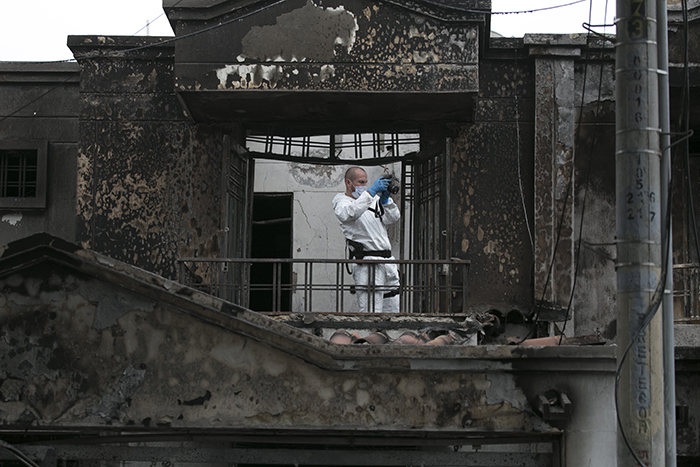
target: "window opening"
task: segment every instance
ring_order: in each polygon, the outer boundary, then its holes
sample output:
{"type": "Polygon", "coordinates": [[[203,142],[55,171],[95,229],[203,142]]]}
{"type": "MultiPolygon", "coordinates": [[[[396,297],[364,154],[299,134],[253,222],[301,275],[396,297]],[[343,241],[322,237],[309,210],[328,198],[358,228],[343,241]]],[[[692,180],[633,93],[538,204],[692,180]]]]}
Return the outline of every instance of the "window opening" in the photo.
{"type": "Polygon", "coordinates": [[[48,146],[47,141],[16,141],[6,140],[0,142],[0,209],[41,209],[46,208],[47,178],[47,158],[48,146]]]}
{"type": "MultiPolygon", "coordinates": [[[[397,260],[426,261],[414,264],[402,274],[406,292],[402,297],[401,311],[438,313],[447,311],[446,297],[435,299],[431,294],[440,287],[452,286],[450,267],[436,265],[435,260],[445,260],[447,234],[445,198],[445,149],[440,147],[422,148],[420,132],[388,133],[372,132],[337,134],[260,134],[265,128],[247,129],[244,147],[238,146],[241,160],[253,161],[257,167],[254,184],[250,178],[246,184],[254,192],[252,207],[249,257],[256,260],[244,268],[250,272],[250,280],[241,282],[242,295],[240,302],[257,311],[298,311],[306,305],[316,310],[331,309],[324,294],[320,292],[331,275],[326,264],[316,264],[312,272],[301,271],[290,261],[260,261],[260,259],[345,258],[344,240],[331,211],[330,201],[341,190],[343,169],[330,169],[326,167],[357,165],[366,169],[371,180],[387,172],[399,176],[400,192],[394,199],[400,206],[402,221],[387,228],[397,260]],[[314,297],[301,297],[296,282],[299,274],[320,288],[314,289],[314,297]],[[295,222],[293,211],[301,213],[295,222]]],[[[353,312],[356,300],[354,296],[343,294],[340,311],[353,312]]],[[[352,283],[351,277],[346,277],[338,283],[352,283]]],[[[243,220],[235,216],[231,225],[236,225],[243,220]]],[[[242,174],[230,173],[234,177],[242,178],[242,174]]],[[[233,199],[235,194],[228,192],[229,199],[233,199]]]]}
{"type": "Polygon", "coordinates": [[[37,150],[25,149],[23,150],[0,150],[0,197],[7,198],[36,198],[37,190],[38,156],[37,150]]]}

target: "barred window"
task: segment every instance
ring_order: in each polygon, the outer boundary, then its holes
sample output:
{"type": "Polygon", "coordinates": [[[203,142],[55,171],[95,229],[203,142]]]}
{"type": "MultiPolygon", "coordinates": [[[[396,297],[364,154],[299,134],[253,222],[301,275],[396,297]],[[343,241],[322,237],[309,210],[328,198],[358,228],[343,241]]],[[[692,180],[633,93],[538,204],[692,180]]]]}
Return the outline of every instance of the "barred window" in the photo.
{"type": "Polygon", "coordinates": [[[46,165],[47,143],[43,141],[0,141],[0,208],[23,209],[46,208],[46,165]]]}
{"type": "Polygon", "coordinates": [[[420,150],[420,135],[416,133],[376,133],[336,134],[301,136],[282,136],[273,133],[263,134],[248,133],[246,141],[249,151],[259,158],[290,160],[301,162],[320,163],[331,161],[338,163],[356,163],[372,160],[398,161],[403,157],[420,150]]]}
{"type": "Polygon", "coordinates": [[[36,150],[27,149],[23,150],[0,150],[0,197],[7,198],[32,198],[36,197],[37,191],[37,184],[38,156],[36,150]]]}

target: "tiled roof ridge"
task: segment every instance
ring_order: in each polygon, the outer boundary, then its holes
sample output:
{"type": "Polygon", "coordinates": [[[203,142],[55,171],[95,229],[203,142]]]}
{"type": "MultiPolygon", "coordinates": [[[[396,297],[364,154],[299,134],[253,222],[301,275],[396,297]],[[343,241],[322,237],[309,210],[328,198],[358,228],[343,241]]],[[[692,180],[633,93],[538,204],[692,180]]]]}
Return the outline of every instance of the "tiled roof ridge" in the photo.
{"type": "Polygon", "coordinates": [[[394,339],[390,338],[387,334],[382,331],[378,331],[361,338],[358,333],[344,330],[338,330],[330,337],[329,342],[337,344],[368,344],[381,345],[385,344],[406,345],[425,345],[432,346],[461,345],[469,339],[459,335],[459,333],[452,330],[448,331],[439,331],[427,330],[422,332],[406,331],[401,334],[398,338],[394,339]]]}

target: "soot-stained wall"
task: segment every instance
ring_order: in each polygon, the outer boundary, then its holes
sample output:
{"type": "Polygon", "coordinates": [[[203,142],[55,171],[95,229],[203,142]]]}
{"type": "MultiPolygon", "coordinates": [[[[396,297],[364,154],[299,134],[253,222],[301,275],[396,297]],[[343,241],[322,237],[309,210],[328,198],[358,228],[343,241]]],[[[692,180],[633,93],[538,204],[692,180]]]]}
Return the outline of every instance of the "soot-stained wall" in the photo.
{"type": "MultiPolygon", "coordinates": [[[[68,268],[48,260],[0,276],[0,329],[4,338],[0,342],[0,423],[4,426],[68,427],[72,426],[164,428],[306,428],[406,430],[447,430],[544,432],[550,429],[533,411],[527,396],[515,385],[513,376],[503,373],[444,371],[410,369],[402,358],[398,363],[382,362],[380,356],[372,358],[366,348],[347,348],[365,354],[380,367],[342,371],[340,361],[332,371],[275,348],[275,340],[285,339],[290,347],[316,346],[326,352],[335,348],[315,337],[241,310],[213,310],[224,303],[179,287],[171,282],[135,271],[146,280],[125,280],[121,272],[133,269],[102,257],[96,260],[109,270],[109,281],[84,272],[92,267],[91,252],[77,252],[68,268]],[[248,314],[271,340],[263,343],[232,330],[248,314]],[[174,293],[163,302],[160,296],[174,293]]],[[[392,359],[404,351],[385,347],[392,359]]]]}
{"type": "MultiPolygon", "coordinates": [[[[41,231],[49,233],[71,241],[75,239],[75,216],[78,127],[78,80],[78,66],[73,63],[24,63],[2,62],[0,68],[0,141],[4,149],[16,149],[15,143],[35,142],[46,147],[46,167],[47,173],[45,207],[37,209],[18,209],[7,202],[0,208],[0,244],[4,244],[41,231]]],[[[7,168],[3,168],[3,178],[8,176],[7,168]]]]}
{"type": "Polygon", "coordinates": [[[533,188],[533,119],[534,91],[532,63],[523,56],[516,43],[508,52],[508,57],[482,61],[480,68],[480,90],[476,104],[475,123],[459,127],[452,146],[452,189],[450,210],[453,220],[453,251],[457,256],[471,260],[469,283],[469,304],[471,309],[495,309],[507,313],[513,309],[528,310],[532,303],[532,281],[533,253],[527,221],[533,226],[532,210],[533,188]]]}
{"type": "Polygon", "coordinates": [[[141,53],[123,54],[115,51],[156,43],[159,38],[131,38],[73,37],[68,40],[81,66],[80,138],[78,164],[77,237],[84,246],[168,277],[176,277],[176,257],[200,256],[216,257],[220,251],[222,217],[220,195],[224,137],[231,129],[227,126],[196,125],[188,120],[174,92],[173,49],[167,45],[150,48],[141,53]]]}
{"type": "Polygon", "coordinates": [[[611,47],[596,50],[597,58],[604,57],[605,61],[595,60],[579,63],[576,68],[576,88],[575,101],[578,124],[576,138],[575,179],[575,238],[577,250],[581,239],[577,262],[578,274],[575,294],[576,322],[576,333],[580,335],[597,334],[608,340],[616,339],[617,310],[615,298],[617,290],[615,264],[616,250],[615,246],[616,226],[615,163],[615,130],[614,73],[611,47]],[[587,89],[582,96],[584,82],[587,89]]]}
{"type": "Polygon", "coordinates": [[[434,20],[427,16],[383,2],[291,0],[246,17],[244,8],[236,8],[231,13],[202,21],[184,8],[174,5],[170,18],[175,25],[176,34],[183,35],[243,15],[240,20],[223,25],[215,34],[199,35],[179,41],[176,46],[176,62],[177,86],[179,90],[268,89],[304,89],[386,91],[472,91],[477,89],[478,49],[478,22],[454,24],[434,20]]]}

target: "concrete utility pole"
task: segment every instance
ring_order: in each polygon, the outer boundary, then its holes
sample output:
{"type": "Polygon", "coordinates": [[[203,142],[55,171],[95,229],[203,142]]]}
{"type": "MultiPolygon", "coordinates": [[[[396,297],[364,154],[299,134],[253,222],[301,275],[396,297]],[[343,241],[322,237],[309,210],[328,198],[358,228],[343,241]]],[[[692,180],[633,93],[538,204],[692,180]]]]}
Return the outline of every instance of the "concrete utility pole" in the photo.
{"type": "Polygon", "coordinates": [[[650,310],[654,293],[661,279],[661,234],[662,222],[660,200],[660,136],[658,102],[656,0],[617,0],[616,79],[616,152],[617,248],[618,363],[622,363],[618,395],[618,414],[621,425],[618,429],[618,467],[638,466],[662,466],[664,462],[663,375],[661,312],[644,328],[644,322],[650,310]],[[624,351],[632,344],[625,359],[624,351]]]}

